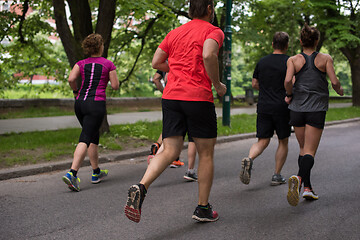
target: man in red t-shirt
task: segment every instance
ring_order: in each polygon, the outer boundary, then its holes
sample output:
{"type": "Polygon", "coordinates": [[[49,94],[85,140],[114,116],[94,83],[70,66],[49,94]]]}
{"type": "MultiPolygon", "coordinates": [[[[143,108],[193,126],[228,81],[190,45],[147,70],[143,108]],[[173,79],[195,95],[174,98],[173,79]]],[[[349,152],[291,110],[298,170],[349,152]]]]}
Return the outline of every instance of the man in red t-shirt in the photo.
{"type": "Polygon", "coordinates": [[[213,179],[214,167],[213,160],[214,150],[217,134],[217,121],[211,86],[213,85],[218,94],[222,97],[226,92],[226,86],[219,81],[218,53],[224,39],[223,31],[210,23],[214,17],[214,5],[213,0],[190,0],[189,15],[193,20],[171,31],[165,38],[155,52],[152,63],[153,68],[163,71],[168,73],[168,81],[162,96],[163,120],[163,137],[164,151],[153,158],[139,184],[131,186],[128,192],[128,198],[125,208],[125,214],[131,221],[140,222],[141,206],[147,190],[150,185],[167,167],[173,161],[178,157],[182,149],[184,137],[187,132],[194,139],[199,155],[198,175],[199,195],[198,205],[195,210],[192,218],[198,221],[214,221],[218,220],[218,215],[212,208],[208,201],[213,179]]]}

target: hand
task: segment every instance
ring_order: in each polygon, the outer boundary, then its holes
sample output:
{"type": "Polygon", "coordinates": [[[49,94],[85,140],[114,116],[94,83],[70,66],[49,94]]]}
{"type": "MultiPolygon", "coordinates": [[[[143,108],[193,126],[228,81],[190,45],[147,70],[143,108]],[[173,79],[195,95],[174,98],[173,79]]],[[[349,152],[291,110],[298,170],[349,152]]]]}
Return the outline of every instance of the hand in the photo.
{"type": "Polygon", "coordinates": [[[343,87],[339,87],[341,88],[336,92],[341,96],[345,95],[344,94],[344,92],[343,87]]]}
{"type": "Polygon", "coordinates": [[[287,104],[291,104],[290,103],[292,99],[292,97],[287,97],[286,95],[285,100],[285,101],[287,104]]]}
{"type": "Polygon", "coordinates": [[[225,95],[227,90],[226,85],[220,82],[219,85],[215,86],[214,86],[216,91],[218,95],[222,97],[223,96],[225,95]]]}

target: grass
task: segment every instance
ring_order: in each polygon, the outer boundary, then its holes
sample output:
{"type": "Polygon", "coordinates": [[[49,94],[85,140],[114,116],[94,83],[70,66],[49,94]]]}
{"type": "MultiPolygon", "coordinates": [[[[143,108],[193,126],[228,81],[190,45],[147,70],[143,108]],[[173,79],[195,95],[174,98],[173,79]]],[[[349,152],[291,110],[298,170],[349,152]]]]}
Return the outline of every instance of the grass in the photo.
{"type": "MultiPolygon", "coordinates": [[[[1,145],[0,154],[0,168],[29,164],[60,160],[66,158],[71,158],[76,146],[81,129],[68,129],[52,131],[31,132],[23,133],[15,133],[0,135],[0,141],[1,145]]],[[[99,144],[100,153],[107,153],[113,151],[120,151],[126,149],[132,149],[144,146],[149,146],[152,142],[156,141],[161,131],[162,125],[161,121],[149,122],[143,120],[133,124],[128,124],[114,125],[110,127],[111,132],[103,135],[100,139],[100,146],[99,144]]],[[[224,136],[242,133],[256,132],[256,114],[250,115],[243,114],[231,116],[231,128],[222,126],[222,119],[218,118],[218,136],[224,136]]],[[[347,108],[337,108],[329,109],[326,117],[326,121],[332,121],[360,117],[360,107],[349,107],[347,108]]]]}

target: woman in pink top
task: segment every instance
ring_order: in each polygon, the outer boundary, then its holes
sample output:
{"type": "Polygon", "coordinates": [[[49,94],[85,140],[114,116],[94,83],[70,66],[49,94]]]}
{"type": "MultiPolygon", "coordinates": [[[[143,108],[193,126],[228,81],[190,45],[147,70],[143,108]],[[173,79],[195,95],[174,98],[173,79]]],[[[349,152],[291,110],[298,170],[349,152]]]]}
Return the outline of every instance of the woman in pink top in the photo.
{"type": "Polygon", "coordinates": [[[99,129],[106,113],[106,98],[105,91],[109,81],[113,89],[119,89],[119,82],[116,72],[116,68],[112,62],[102,57],[104,48],[103,43],[103,38],[98,34],[91,34],[85,38],[82,44],[85,54],[91,56],[76,63],[70,73],[68,80],[76,99],[75,104],[75,113],[82,127],[82,131],[79,140],[79,142],[74,153],[74,159],[70,170],[62,179],[72,191],[80,191],[79,180],[77,173],[87,153],[88,153],[93,171],[91,183],[99,183],[103,177],[107,176],[109,170],[99,170],[98,161],[99,129]],[[77,90],[76,79],[81,77],[82,81],[80,89],[77,90]]]}

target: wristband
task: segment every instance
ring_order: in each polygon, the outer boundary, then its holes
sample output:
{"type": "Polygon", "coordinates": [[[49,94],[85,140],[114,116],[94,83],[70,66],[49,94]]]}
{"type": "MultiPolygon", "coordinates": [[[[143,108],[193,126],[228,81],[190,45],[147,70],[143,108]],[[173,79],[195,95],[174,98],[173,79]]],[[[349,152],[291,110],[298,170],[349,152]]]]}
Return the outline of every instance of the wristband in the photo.
{"type": "Polygon", "coordinates": [[[73,93],[76,94],[78,93],[78,90],[73,90],[73,93]]]}
{"type": "Polygon", "coordinates": [[[286,92],[286,97],[290,98],[291,96],[292,98],[293,94],[287,94],[286,92]]]}

